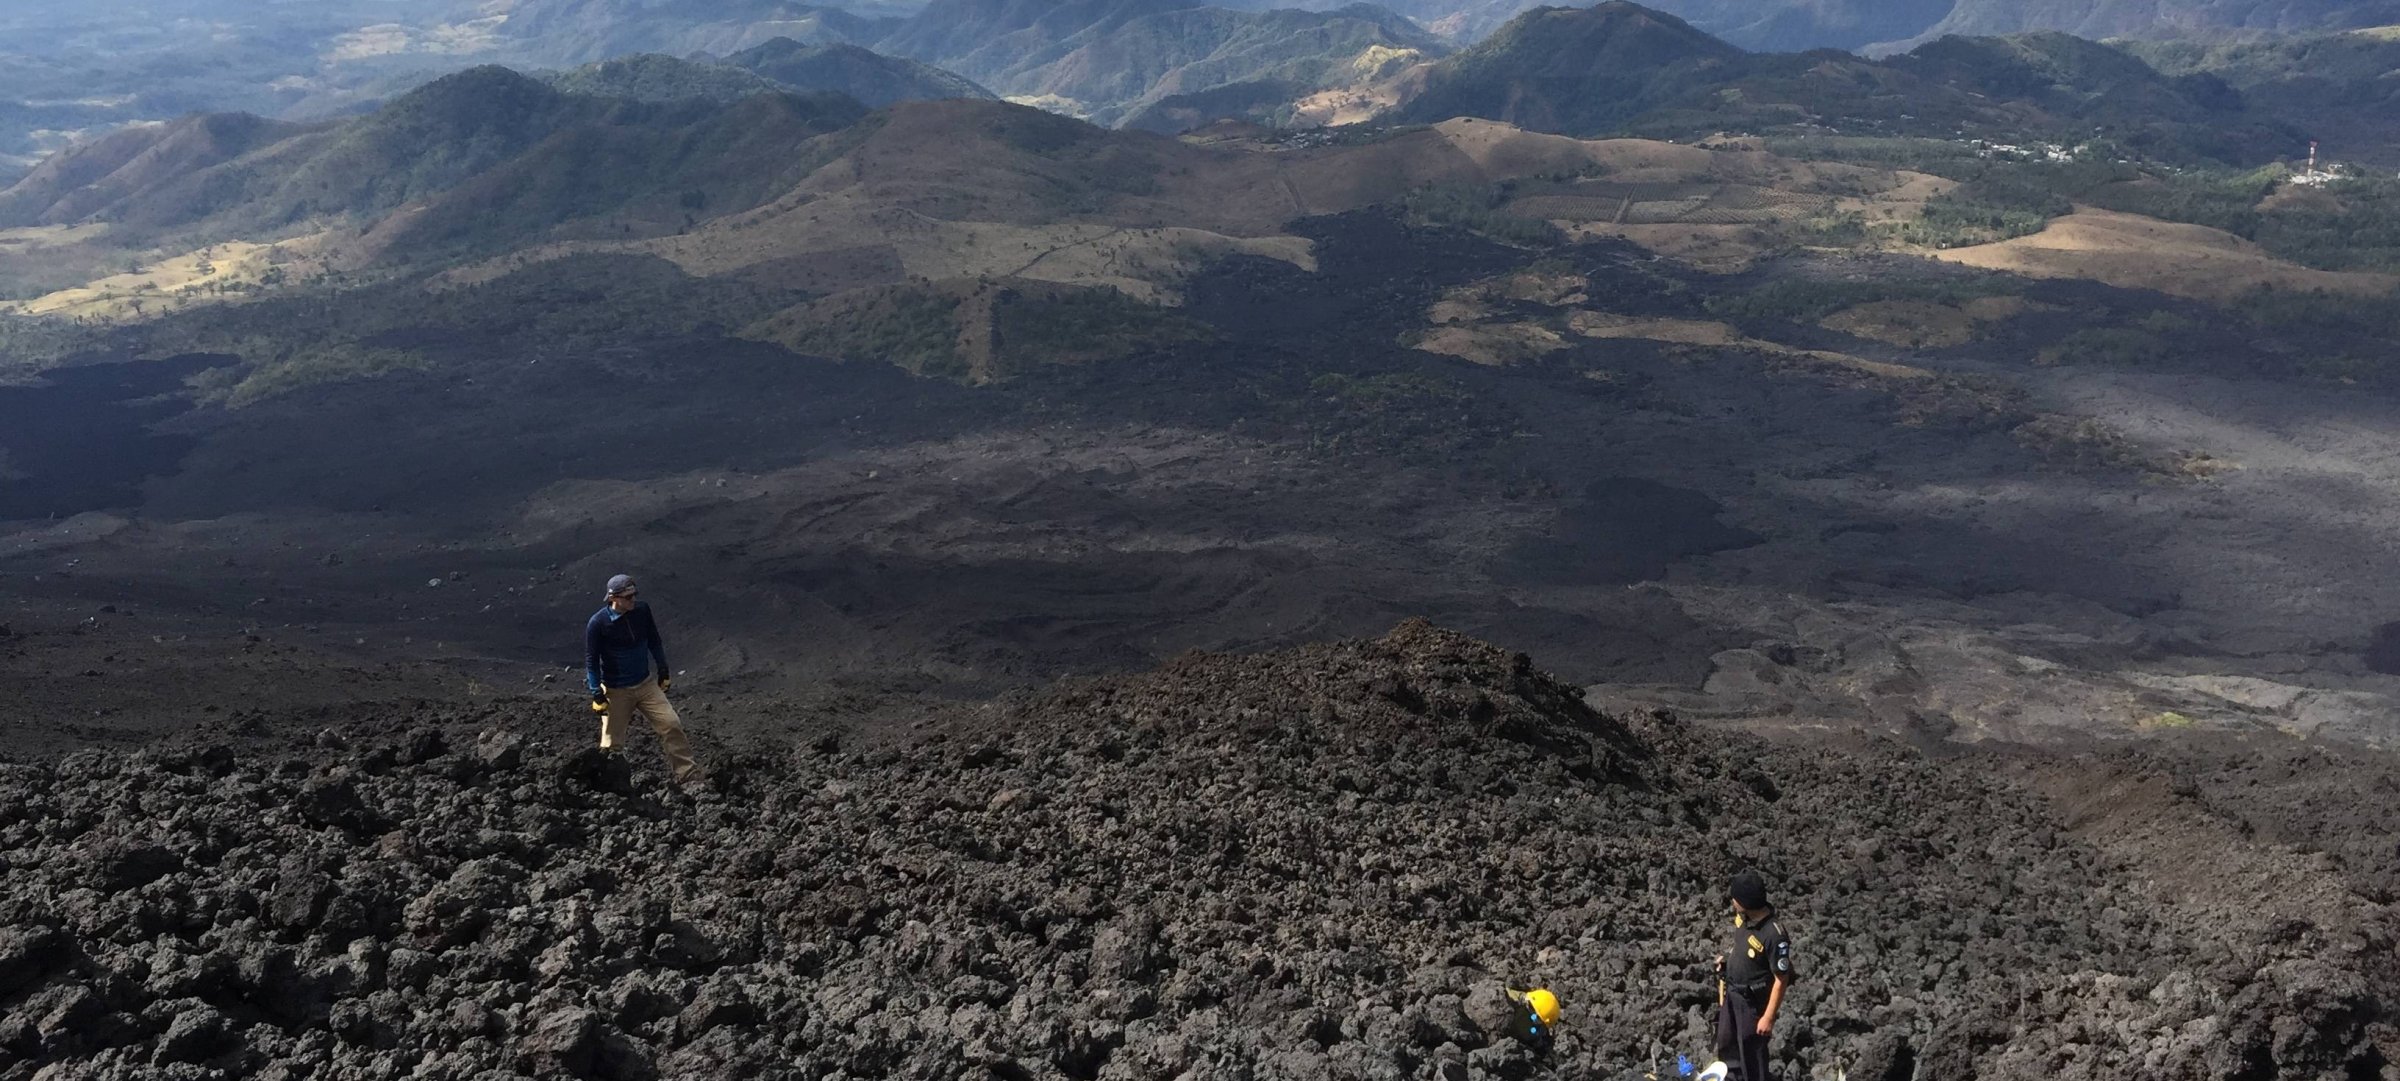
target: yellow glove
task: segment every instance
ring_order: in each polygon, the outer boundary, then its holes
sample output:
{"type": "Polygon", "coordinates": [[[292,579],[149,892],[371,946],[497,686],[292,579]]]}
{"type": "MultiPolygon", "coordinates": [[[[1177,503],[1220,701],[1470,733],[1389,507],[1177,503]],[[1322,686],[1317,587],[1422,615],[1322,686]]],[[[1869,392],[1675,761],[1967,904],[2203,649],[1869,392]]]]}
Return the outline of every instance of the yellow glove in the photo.
{"type": "Polygon", "coordinates": [[[605,688],[593,692],[591,699],[591,710],[596,713],[605,713],[607,709],[607,692],[605,688]]]}

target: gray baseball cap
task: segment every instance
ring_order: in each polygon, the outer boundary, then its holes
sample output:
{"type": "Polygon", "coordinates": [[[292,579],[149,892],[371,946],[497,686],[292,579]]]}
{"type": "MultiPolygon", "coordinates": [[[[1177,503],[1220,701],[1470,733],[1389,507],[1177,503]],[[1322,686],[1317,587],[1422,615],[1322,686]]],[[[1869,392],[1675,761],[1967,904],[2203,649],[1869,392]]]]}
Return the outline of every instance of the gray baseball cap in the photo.
{"type": "Polygon", "coordinates": [[[624,574],[618,574],[608,580],[606,588],[606,596],[613,597],[636,594],[638,585],[632,576],[624,574]]]}

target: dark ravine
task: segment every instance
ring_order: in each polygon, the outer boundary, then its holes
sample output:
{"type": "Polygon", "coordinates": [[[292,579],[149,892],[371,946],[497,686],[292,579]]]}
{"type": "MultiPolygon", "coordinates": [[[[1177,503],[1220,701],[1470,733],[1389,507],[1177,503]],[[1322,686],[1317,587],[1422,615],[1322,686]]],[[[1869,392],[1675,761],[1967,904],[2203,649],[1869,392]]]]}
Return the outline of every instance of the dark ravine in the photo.
{"type": "MultiPolygon", "coordinates": [[[[2335,866],[2264,902],[2157,882],[2166,841],[2236,835],[2212,804],[2241,786],[2181,787],[2117,767],[2108,818],[2052,793],[2094,763],[1987,751],[1937,762],[1893,742],[1766,743],[1661,717],[1605,717],[1518,655],[1416,622],[1383,637],[1253,656],[1190,654],[1149,675],[1078,682],[925,718],[898,732],[719,757],[719,790],[693,797],[666,790],[645,754],[629,765],[582,748],[551,701],[426,708],[406,736],[369,717],[297,742],[213,732],[129,755],[86,752],[0,772],[0,1079],[494,1077],[660,1078],[1621,1077],[1659,1048],[1698,1051],[1724,871],[1756,863],[1775,880],[1807,960],[1780,1046],[1785,1076],[1918,1077],[2374,1077],[2400,1045],[2378,993],[2394,976],[2387,914],[2335,866]],[[1503,984],[1554,986],[1569,1006],[1561,1047],[1544,1061],[1481,1030],[1503,984]]],[[[2235,839],[2221,858],[2268,875],[2297,857],[2281,845],[2235,839]]]]}

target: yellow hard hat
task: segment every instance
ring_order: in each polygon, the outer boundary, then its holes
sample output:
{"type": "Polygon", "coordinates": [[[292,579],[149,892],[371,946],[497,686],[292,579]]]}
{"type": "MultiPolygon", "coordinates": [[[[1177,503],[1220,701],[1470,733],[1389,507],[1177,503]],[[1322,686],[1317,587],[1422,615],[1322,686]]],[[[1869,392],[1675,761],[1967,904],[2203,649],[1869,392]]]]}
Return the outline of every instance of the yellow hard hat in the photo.
{"type": "Polygon", "coordinates": [[[1548,989],[1533,989],[1525,994],[1525,1002],[1543,1025],[1555,1025],[1560,1012],[1559,999],[1548,989]]]}

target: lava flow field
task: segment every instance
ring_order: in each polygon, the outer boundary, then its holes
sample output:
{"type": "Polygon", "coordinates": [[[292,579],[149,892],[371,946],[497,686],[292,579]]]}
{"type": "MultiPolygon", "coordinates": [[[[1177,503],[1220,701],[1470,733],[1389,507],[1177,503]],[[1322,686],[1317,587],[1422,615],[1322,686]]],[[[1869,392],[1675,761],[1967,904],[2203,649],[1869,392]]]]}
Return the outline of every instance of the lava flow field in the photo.
{"type": "MultiPolygon", "coordinates": [[[[549,700],[426,717],[424,726],[191,742],[0,767],[0,1079],[305,1078],[1578,1078],[1635,1076],[1659,1054],[1703,1054],[1727,871],[1764,869],[1797,941],[1801,973],[1775,1043],[1785,1078],[2386,1077],[2399,1042],[2384,1005],[2396,968],[2385,892],[2357,857],[2276,838],[2298,812],[2243,821],[2229,799],[2277,787],[2101,752],[1970,750],[1937,755],[1869,736],[1769,740],[1652,715],[1608,717],[1521,656],[1415,621],[1384,636],[1257,655],[1190,653],[1149,674],[1072,682],[931,716],[902,733],[716,753],[714,785],[688,793],[665,784],[646,744],[628,761],[590,749],[549,700]],[[1558,1046],[1545,1057],[1491,1033],[1503,987],[1554,987],[1567,1005],[1558,1046]]],[[[2390,783],[2334,771],[2324,785],[2390,783]]]]}

